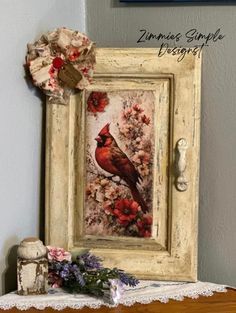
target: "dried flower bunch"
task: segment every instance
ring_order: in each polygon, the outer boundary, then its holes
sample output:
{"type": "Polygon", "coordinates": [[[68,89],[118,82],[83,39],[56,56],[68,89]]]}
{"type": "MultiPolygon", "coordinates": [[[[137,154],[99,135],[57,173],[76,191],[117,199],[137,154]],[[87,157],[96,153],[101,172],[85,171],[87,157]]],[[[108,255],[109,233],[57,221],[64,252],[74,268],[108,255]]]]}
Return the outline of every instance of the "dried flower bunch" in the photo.
{"type": "Polygon", "coordinates": [[[34,84],[43,90],[46,95],[49,96],[49,101],[64,104],[68,103],[69,96],[74,89],[83,89],[91,82],[95,61],[94,43],[85,35],[77,31],[75,31],[65,28],[58,28],[46,34],[33,44],[28,44],[28,50],[26,58],[27,65],[31,74],[34,84]]]}
{"type": "Polygon", "coordinates": [[[113,302],[116,303],[119,299],[124,291],[124,287],[125,285],[133,287],[138,284],[138,280],[130,274],[128,274],[121,270],[116,268],[111,269],[103,267],[101,259],[92,254],[87,251],[80,254],[73,258],[70,253],[61,248],[48,246],[49,274],[49,284],[54,288],[60,288],[58,287],[66,288],[68,291],[93,295],[98,296],[104,296],[109,292],[113,302]]]}

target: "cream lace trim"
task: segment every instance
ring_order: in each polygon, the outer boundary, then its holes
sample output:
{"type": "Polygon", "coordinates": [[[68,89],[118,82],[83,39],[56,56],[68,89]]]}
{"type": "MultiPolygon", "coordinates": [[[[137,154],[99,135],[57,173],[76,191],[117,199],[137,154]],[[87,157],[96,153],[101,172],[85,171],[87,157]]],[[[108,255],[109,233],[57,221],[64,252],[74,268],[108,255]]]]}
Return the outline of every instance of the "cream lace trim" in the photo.
{"type": "MultiPolygon", "coordinates": [[[[158,301],[165,303],[172,299],[172,300],[183,301],[185,296],[194,299],[198,298],[200,296],[212,296],[214,292],[227,292],[226,286],[205,282],[187,283],[171,282],[149,281],[141,281],[139,285],[134,288],[127,288],[122,299],[118,303],[127,306],[131,306],[135,303],[147,304],[153,301],[158,301]]],[[[99,308],[103,305],[110,307],[117,306],[106,303],[101,299],[98,299],[90,296],[77,294],[69,294],[60,289],[50,289],[48,295],[32,296],[19,296],[14,292],[0,297],[0,309],[8,310],[14,307],[20,310],[26,310],[32,307],[39,310],[43,310],[48,307],[57,310],[62,310],[66,308],[79,309],[84,307],[95,308],[99,308]]]]}

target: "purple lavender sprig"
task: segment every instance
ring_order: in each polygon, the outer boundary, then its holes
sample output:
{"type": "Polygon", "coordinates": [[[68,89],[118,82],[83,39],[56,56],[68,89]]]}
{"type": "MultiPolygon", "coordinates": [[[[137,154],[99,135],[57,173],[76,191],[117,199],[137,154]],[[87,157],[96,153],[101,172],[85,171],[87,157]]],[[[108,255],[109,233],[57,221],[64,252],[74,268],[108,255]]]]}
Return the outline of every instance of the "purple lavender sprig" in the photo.
{"type": "Polygon", "coordinates": [[[102,259],[88,252],[84,254],[76,257],[76,262],[80,268],[80,269],[85,271],[98,270],[103,268],[102,263],[102,259]]]}
{"type": "Polygon", "coordinates": [[[49,263],[49,273],[53,273],[59,277],[60,277],[63,283],[63,286],[67,286],[72,285],[76,283],[77,284],[81,287],[84,287],[85,283],[83,276],[78,265],[70,261],[65,261],[61,262],[55,261],[57,262],[53,262],[49,263]]]}
{"type": "Polygon", "coordinates": [[[126,285],[131,287],[135,287],[138,283],[139,285],[139,280],[135,278],[135,277],[128,273],[126,273],[122,270],[115,268],[113,269],[116,274],[117,274],[117,278],[120,279],[121,282],[126,285]]]}
{"type": "Polygon", "coordinates": [[[71,263],[73,262],[68,262],[68,263],[64,265],[62,271],[60,272],[60,276],[67,284],[67,285],[71,283],[78,283],[82,288],[85,284],[85,282],[82,274],[77,264],[71,263]]]}

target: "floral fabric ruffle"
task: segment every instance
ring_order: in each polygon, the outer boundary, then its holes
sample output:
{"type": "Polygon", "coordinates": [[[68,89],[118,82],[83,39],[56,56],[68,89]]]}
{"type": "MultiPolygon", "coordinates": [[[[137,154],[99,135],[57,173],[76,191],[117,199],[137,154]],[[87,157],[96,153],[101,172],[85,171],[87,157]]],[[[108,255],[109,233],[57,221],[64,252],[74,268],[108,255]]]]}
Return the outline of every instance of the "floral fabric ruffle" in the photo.
{"type": "Polygon", "coordinates": [[[26,62],[33,80],[34,85],[40,88],[49,98],[49,102],[60,104],[64,104],[68,103],[69,97],[73,90],[78,89],[83,90],[91,81],[93,74],[95,59],[95,54],[94,43],[85,35],[77,31],[75,31],[65,28],[58,28],[43,35],[39,40],[32,44],[28,44],[28,50],[26,58],[26,62]]]}

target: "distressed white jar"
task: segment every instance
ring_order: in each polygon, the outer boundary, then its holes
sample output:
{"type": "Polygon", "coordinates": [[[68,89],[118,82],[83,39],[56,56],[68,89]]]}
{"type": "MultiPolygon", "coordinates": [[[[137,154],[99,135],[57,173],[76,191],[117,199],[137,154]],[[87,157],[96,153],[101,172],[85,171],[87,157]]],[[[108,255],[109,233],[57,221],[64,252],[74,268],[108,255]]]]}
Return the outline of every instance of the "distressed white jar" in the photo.
{"type": "Polygon", "coordinates": [[[46,256],[46,248],[43,244],[39,239],[34,237],[29,237],[31,238],[27,238],[22,241],[21,242],[18,248],[17,254],[19,258],[21,258],[27,260],[31,260],[39,258],[46,256]]]}
{"type": "Polygon", "coordinates": [[[20,244],[18,248],[17,255],[17,275],[18,295],[28,295],[43,294],[47,293],[48,287],[48,261],[46,257],[46,248],[43,244],[38,238],[31,237],[23,240],[20,244]]]}

